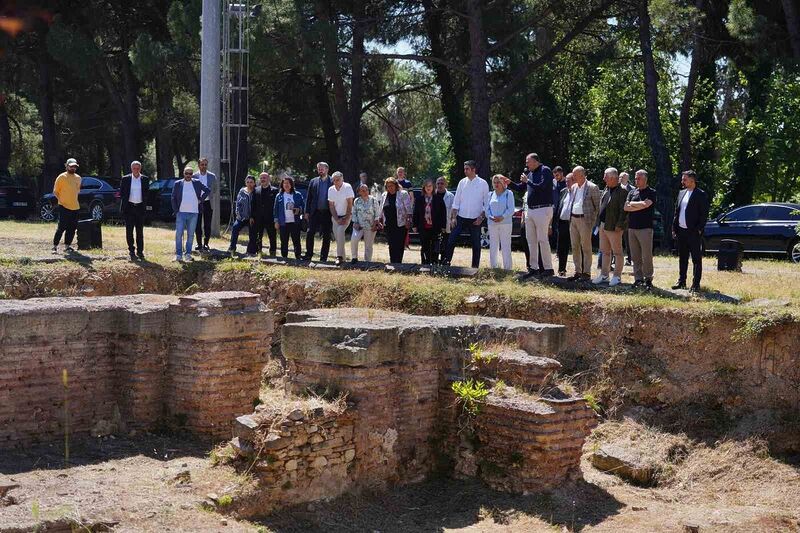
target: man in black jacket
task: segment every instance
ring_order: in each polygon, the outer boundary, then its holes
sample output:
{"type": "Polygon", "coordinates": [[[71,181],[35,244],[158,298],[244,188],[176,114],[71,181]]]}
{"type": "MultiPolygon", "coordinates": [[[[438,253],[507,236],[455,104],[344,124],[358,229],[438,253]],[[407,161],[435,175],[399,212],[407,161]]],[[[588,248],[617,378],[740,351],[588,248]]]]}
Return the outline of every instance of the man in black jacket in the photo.
{"type": "Polygon", "coordinates": [[[278,189],[270,184],[270,175],[266,172],[262,172],[259,176],[259,184],[254,191],[252,212],[251,216],[254,220],[254,225],[252,229],[255,238],[251,240],[254,244],[253,249],[248,249],[248,253],[261,253],[263,245],[263,235],[266,230],[269,241],[269,255],[273,257],[276,253],[276,232],[273,219],[273,209],[278,189]]]}
{"type": "Polygon", "coordinates": [[[143,229],[146,207],[146,200],[150,182],[149,178],[141,173],[142,164],[138,161],[132,161],[131,166],[131,173],[122,177],[120,188],[120,209],[125,221],[126,237],[130,258],[133,261],[145,259],[143,252],[144,244],[143,229]],[[135,249],[134,246],[134,229],[135,231],[135,249]]]}
{"type": "Polygon", "coordinates": [[[322,236],[322,245],[320,251],[320,261],[326,261],[329,252],[332,227],[332,222],[330,210],[328,203],[328,190],[333,184],[329,174],[329,165],[324,162],[319,162],[316,168],[319,175],[310,181],[305,204],[305,215],[308,225],[306,241],[306,260],[311,260],[313,256],[315,235],[319,231],[322,236]]]}
{"type": "Polygon", "coordinates": [[[709,202],[706,193],[697,187],[696,173],[692,170],[687,170],[682,173],[681,182],[684,189],[679,192],[676,205],[672,229],[673,237],[677,239],[677,245],[679,256],[679,279],[672,289],[685,289],[686,285],[689,255],[691,256],[693,267],[693,279],[690,292],[699,292],[702,273],[702,237],[709,211],[709,202]]]}

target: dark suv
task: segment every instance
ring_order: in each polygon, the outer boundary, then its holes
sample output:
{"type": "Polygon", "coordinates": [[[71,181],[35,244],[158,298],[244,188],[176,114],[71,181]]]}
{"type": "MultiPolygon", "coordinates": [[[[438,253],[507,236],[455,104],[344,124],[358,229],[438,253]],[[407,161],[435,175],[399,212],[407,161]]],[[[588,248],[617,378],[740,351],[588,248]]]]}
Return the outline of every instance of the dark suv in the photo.
{"type": "Polygon", "coordinates": [[[742,244],[745,253],[785,255],[794,262],[800,262],[800,241],[795,229],[800,221],[800,204],[786,203],[761,203],[734,208],[720,215],[706,224],[704,234],[705,251],[710,252],[717,252],[722,239],[730,239],[738,241],[742,244]]]}
{"type": "Polygon", "coordinates": [[[12,216],[18,219],[25,219],[33,213],[35,208],[35,199],[30,189],[27,185],[23,185],[20,180],[5,176],[0,176],[0,216],[12,216]]]}

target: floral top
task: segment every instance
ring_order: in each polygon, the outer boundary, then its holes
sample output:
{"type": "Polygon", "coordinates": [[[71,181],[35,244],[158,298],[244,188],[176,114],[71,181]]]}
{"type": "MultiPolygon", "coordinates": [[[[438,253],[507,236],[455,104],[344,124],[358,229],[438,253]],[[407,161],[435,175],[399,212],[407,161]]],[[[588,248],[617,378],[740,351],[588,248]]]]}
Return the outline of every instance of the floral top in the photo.
{"type": "MultiPolygon", "coordinates": [[[[407,222],[410,222],[413,212],[413,207],[411,198],[408,192],[402,189],[396,192],[396,202],[397,224],[399,226],[405,226],[407,222]]],[[[384,215],[383,208],[386,201],[387,193],[384,192],[380,201],[381,206],[380,210],[382,219],[384,215]]]]}
{"type": "Polygon", "coordinates": [[[353,224],[357,224],[363,228],[367,228],[372,227],[373,223],[380,217],[380,203],[374,196],[368,196],[366,200],[359,196],[353,202],[352,218],[353,224]]]}

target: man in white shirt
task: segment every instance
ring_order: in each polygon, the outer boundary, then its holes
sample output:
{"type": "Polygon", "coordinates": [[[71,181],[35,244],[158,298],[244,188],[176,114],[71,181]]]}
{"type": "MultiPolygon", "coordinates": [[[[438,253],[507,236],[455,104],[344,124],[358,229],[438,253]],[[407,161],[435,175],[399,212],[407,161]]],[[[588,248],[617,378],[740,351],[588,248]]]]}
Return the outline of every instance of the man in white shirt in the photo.
{"type": "Polygon", "coordinates": [[[693,266],[693,279],[690,291],[695,292],[700,291],[700,282],[702,274],[702,246],[703,234],[708,217],[709,205],[708,197],[704,191],[697,187],[697,176],[693,170],[687,170],[682,173],[681,180],[684,189],[679,192],[672,228],[673,238],[677,239],[677,247],[679,255],[679,280],[672,288],[673,290],[686,288],[688,261],[691,255],[693,266]]]}
{"type": "Polygon", "coordinates": [[[571,188],[571,202],[570,238],[575,269],[575,274],[567,279],[571,281],[587,281],[591,279],[592,247],[592,230],[599,210],[601,194],[598,187],[587,179],[585,168],[577,165],[572,172],[575,182],[571,188]]]}
{"type": "Polygon", "coordinates": [[[457,187],[451,208],[449,225],[452,229],[447,245],[446,252],[443,262],[449,265],[452,260],[455,245],[463,229],[469,230],[472,249],[472,268],[478,268],[480,263],[481,247],[480,237],[482,224],[484,220],[483,206],[489,191],[488,183],[477,175],[477,163],[473,160],[469,160],[464,163],[464,171],[465,177],[461,179],[457,187]]]}
{"type": "Polygon", "coordinates": [[[120,211],[124,218],[126,231],[126,238],[131,261],[145,260],[143,253],[144,244],[143,231],[146,209],[146,198],[149,187],[149,178],[141,173],[142,164],[138,161],[133,161],[130,166],[132,172],[122,178],[120,186],[120,211]]]}
{"type": "Polygon", "coordinates": [[[333,232],[337,247],[337,254],[336,265],[341,264],[344,260],[346,239],[345,232],[351,220],[354,197],[354,193],[352,187],[349,183],[344,182],[342,173],[337,171],[332,174],[333,185],[329,187],[327,196],[331,217],[333,232]]]}
{"type": "Polygon", "coordinates": [[[195,232],[197,241],[197,251],[209,250],[209,242],[211,234],[211,227],[213,212],[211,201],[211,194],[218,194],[216,175],[208,171],[208,159],[202,156],[198,161],[198,171],[194,173],[193,178],[199,180],[202,185],[212,191],[200,205],[197,219],[195,232]]]}

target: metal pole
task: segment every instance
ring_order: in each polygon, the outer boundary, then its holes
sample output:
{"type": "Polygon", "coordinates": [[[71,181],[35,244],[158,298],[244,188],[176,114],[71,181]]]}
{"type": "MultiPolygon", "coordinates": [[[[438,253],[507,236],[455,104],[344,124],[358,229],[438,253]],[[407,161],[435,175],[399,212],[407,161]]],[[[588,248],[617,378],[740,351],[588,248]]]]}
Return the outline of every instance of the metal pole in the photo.
{"type": "Polygon", "coordinates": [[[221,108],[220,41],[221,0],[202,0],[202,31],[200,117],[200,155],[208,158],[208,170],[218,177],[217,184],[211,198],[213,212],[211,232],[213,236],[220,236],[220,192],[219,187],[222,176],[220,161],[220,118],[221,108]]]}

